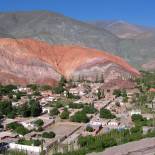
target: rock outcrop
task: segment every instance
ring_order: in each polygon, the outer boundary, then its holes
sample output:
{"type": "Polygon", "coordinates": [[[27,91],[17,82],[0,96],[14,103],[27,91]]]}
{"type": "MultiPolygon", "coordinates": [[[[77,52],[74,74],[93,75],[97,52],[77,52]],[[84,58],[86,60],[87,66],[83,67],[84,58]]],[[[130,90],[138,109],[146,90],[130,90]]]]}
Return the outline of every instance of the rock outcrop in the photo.
{"type": "Polygon", "coordinates": [[[88,80],[94,80],[102,78],[107,82],[111,80],[118,79],[129,79],[139,75],[139,73],[136,69],[132,67],[121,58],[102,51],[70,45],[71,46],[65,45],[51,45],[47,43],[40,41],[32,39],[18,39],[20,40],[12,39],[7,39],[2,38],[4,39],[0,39],[0,83],[18,83],[22,84],[29,83],[44,83],[53,84],[60,79],[63,74],[67,79],[72,78],[75,80],[83,79],[88,80]]]}

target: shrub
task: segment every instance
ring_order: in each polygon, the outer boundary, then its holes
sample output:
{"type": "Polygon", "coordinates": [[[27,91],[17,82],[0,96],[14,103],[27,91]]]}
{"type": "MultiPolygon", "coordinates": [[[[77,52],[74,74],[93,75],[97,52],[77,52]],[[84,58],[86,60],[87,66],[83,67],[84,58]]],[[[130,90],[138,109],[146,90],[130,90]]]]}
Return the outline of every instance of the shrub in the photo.
{"type": "Polygon", "coordinates": [[[69,106],[69,108],[76,109],[80,109],[84,107],[84,105],[79,103],[70,103],[69,106]]]}
{"type": "Polygon", "coordinates": [[[8,123],[7,128],[11,129],[18,134],[23,135],[27,134],[28,132],[29,134],[29,130],[27,129],[22,125],[18,123],[14,122],[9,124],[8,123]]]}
{"type": "Polygon", "coordinates": [[[133,122],[142,121],[144,120],[142,116],[143,115],[137,114],[133,114],[132,116],[132,120],[133,122]]]}
{"type": "Polygon", "coordinates": [[[20,139],[18,142],[18,144],[25,145],[29,145],[29,146],[33,145],[36,146],[40,146],[41,145],[41,141],[39,140],[30,140],[20,139]]]}
{"type": "Polygon", "coordinates": [[[42,135],[43,138],[54,138],[56,136],[54,132],[44,132],[42,135]]]}
{"type": "Polygon", "coordinates": [[[33,122],[37,127],[40,127],[44,125],[44,121],[41,119],[39,119],[33,122]]]}

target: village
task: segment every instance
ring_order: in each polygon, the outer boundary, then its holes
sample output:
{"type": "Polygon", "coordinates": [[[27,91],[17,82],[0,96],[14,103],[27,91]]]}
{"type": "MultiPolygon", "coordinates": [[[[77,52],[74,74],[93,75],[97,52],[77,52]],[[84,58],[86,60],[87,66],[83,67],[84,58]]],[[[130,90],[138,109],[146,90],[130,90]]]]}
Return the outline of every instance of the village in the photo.
{"type": "MultiPolygon", "coordinates": [[[[137,93],[140,93],[139,87],[137,87],[135,83],[127,80],[117,81],[113,81],[113,83],[104,83],[104,81],[91,82],[89,81],[80,81],[76,82],[70,81],[66,81],[63,76],[58,85],[53,88],[50,86],[38,86],[34,84],[25,86],[14,86],[10,85],[6,86],[1,86],[0,119],[0,149],[1,153],[10,150],[16,150],[25,151],[29,154],[39,155],[42,151],[46,154],[55,154],[59,152],[65,152],[79,149],[78,141],[80,137],[95,136],[108,133],[114,130],[120,131],[133,129],[138,119],[138,123],[145,122],[142,126],[142,132],[144,135],[154,130],[154,111],[144,110],[139,106],[135,106],[137,93]]],[[[152,102],[147,103],[151,108],[152,102]]],[[[154,89],[150,89],[149,92],[154,92],[154,89]]],[[[153,104],[154,102],[154,98],[152,98],[153,104]]]]}

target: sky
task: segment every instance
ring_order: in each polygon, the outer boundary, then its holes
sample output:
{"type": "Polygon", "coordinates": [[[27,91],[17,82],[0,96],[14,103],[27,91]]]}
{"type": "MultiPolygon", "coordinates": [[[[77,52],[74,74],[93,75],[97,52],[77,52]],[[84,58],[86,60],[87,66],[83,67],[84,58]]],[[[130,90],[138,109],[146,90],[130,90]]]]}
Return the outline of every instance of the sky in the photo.
{"type": "Polygon", "coordinates": [[[107,20],[121,20],[141,25],[155,27],[155,0],[0,0],[0,12],[5,12],[24,11],[41,10],[45,10],[60,13],[73,18],[80,20],[86,21],[107,20]]]}

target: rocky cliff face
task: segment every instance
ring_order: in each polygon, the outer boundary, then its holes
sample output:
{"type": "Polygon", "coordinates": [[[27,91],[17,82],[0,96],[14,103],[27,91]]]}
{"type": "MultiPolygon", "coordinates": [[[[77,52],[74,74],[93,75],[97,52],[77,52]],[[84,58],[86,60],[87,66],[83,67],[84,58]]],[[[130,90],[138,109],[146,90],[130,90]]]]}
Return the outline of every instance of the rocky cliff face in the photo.
{"type": "Polygon", "coordinates": [[[29,83],[44,83],[53,84],[60,79],[61,75],[64,75],[67,79],[72,78],[76,80],[83,78],[89,80],[94,80],[103,76],[106,82],[111,80],[120,78],[125,79],[129,79],[139,75],[138,71],[132,67],[121,58],[102,51],[98,51],[94,49],[84,48],[78,46],[56,45],[51,45],[44,42],[31,39],[21,39],[17,40],[13,39],[6,39],[2,38],[4,39],[0,39],[0,59],[1,57],[0,66],[0,83],[18,83],[22,84],[29,83]]]}

